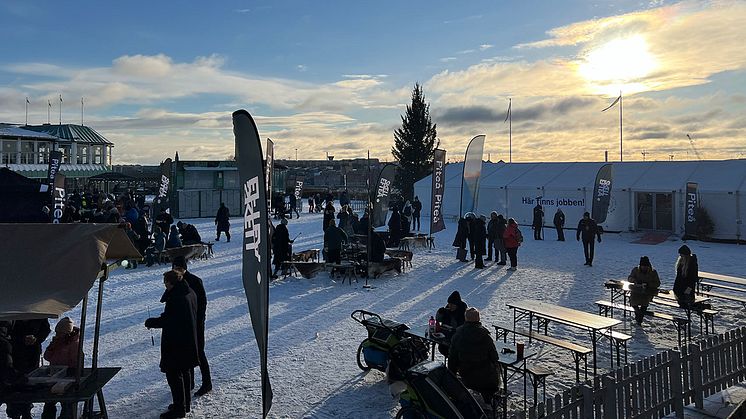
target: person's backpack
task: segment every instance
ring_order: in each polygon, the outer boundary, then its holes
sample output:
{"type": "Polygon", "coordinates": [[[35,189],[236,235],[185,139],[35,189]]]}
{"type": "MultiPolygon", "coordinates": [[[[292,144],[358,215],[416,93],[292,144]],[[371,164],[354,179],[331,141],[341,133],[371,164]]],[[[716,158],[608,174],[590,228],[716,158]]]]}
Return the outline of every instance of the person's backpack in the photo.
{"type": "Polygon", "coordinates": [[[522,233],[520,230],[521,229],[516,228],[515,238],[518,243],[522,243],[524,240],[522,233]]]}

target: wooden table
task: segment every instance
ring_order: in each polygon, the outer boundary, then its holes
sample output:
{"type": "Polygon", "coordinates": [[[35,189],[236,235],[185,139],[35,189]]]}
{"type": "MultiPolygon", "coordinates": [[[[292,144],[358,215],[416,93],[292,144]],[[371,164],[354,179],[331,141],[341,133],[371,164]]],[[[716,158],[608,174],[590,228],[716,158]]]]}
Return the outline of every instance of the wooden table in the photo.
{"type": "Polygon", "coordinates": [[[108,417],[103,395],[103,387],[122,369],[118,367],[112,367],[108,368],[97,368],[93,374],[89,368],[84,368],[83,373],[84,379],[81,383],[80,387],[76,389],[74,385],[70,387],[61,394],[53,394],[51,391],[51,386],[18,390],[10,389],[0,393],[0,403],[12,404],[13,403],[31,403],[64,402],[75,403],[75,408],[73,414],[77,414],[77,402],[83,401],[86,402],[84,410],[87,414],[93,413],[93,398],[97,397],[100,409],[99,417],[107,419],[108,417]]]}
{"type": "MultiPolygon", "coordinates": [[[[610,333],[613,327],[621,323],[622,321],[552,304],[534,300],[523,300],[513,303],[509,303],[506,305],[514,311],[513,322],[514,329],[519,320],[526,318],[529,320],[529,330],[532,330],[534,316],[537,320],[537,330],[544,326],[545,335],[547,334],[549,322],[553,321],[588,331],[592,341],[594,374],[597,374],[597,343],[603,335],[601,332],[606,331],[610,333]]],[[[613,357],[613,345],[610,339],[610,356],[613,357]]]]}

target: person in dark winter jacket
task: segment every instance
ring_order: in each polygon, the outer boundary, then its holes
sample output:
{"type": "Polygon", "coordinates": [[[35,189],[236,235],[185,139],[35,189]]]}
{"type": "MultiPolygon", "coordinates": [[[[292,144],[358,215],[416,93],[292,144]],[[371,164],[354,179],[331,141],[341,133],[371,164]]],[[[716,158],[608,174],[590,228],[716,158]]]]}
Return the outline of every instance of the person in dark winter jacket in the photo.
{"type": "MultiPolygon", "coordinates": [[[[436,313],[435,320],[440,323],[443,333],[450,338],[457,328],[465,323],[465,313],[467,309],[467,304],[462,300],[459,291],[454,291],[448,296],[447,303],[444,307],[439,308],[436,313]]],[[[437,346],[440,353],[447,357],[449,352],[449,344],[441,344],[437,346]]]]}
{"type": "Polygon", "coordinates": [[[586,261],[584,265],[591,266],[594,258],[594,249],[595,245],[594,240],[594,236],[596,236],[599,243],[601,242],[601,228],[597,225],[596,221],[591,218],[589,213],[585,211],[583,218],[579,221],[576,234],[576,241],[582,239],[585,257],[586,261]]]}
{"type": "Polygon", "coordinates": [[[323,214],[323,231],[326,231],[330,224],[330,220],[334,222],[335,214],[335,210],[333,203],[334,202],[328,201],[324,209],[323,214]]]}
{"type": "Polygon", "coordinates": [[[448,361],[449,370],[460,375],[464,386],[479,393],[488,405],[500,386],[500,377],[497,351],[493,340],[488,330],[481,325],[479,311],[473,307],[466,311],[466,322],[458,328],[451,340],[448,361]]]}
{"type": "Polygon", "coordinates": [[[402,222],[400,213],[398,207],[394,206],[392,209],[392,213],[388,222],[389,234],[389,247],[398,247],[401,238],[402,230],[402,222]]]}
{"type": "Polygon", "coordinates": [[[457,230],[453,243],[453,247],[457,247],[457,259],[463,262],[467,261],[465,258],[466,252],[466,245],[469,228],[468,227],[468,220],[462,216],[458,221],[457,230]],[[460,251],[463,255],[463,258],[459,258],[460,251]]]}
{"type": "Polygon", "coordinates": [[[177,248],[182,247],[182,243],[178,229],[176,225],[171,225],[170,232],[166,244],[166,248],[170,249],[173,248],[177,248]]]}
{"type": "Polygon", "coordinates": [[[170,228],[174,221],[172,216],[167,212],[166,213],[166,208],[161,208],[160,213],[156,216],[154,224],[160,227],[162,232],[167,233],[170,229],[170,228]]]}
{"type": "Polygon", "coordinates": [[[497,231],[498,227],[497,217],[498,215],[496,211],[492,211],[490,215],[490,219],[487,225],[487,237],[488,241],[487,248],[487,255],[486,261],[492,261],[493,253],[493,249],[495,253],[495,258],[497,261],[498,257],[497,231]]]}
{"type": "Polygon", "coordinates": [[[281,270],[284,275],[287,269],[283,265],[284,262],[290,261],[291,255],[290,244],[291,246],[292,241],[289,236],[289,232],[287,228],[288,221],[286,218],[282,217],[279,224],[275,229],[272,239],[272,250],[274,257],[273,263],[275,267],[271,278],[277,278],[277,271],[281,270]]]}
{"type": "Polygon", "coordinates": [[[497,261],[498,257],[497,253],[499,252],[499,261],[495,264],[500,265],[506,265],[507,257],[507,250],[505,245],[504,236],[505,231],[507,227],[507,221],[502,214],[497,215],[495,245],[496,249],[495,260],[497,261]]]}
{"type": "Polygon", "coordinates": [[[370,258],[371,262],[383,262],[385,256],[386,246],[385,242],[381,236],[375,232],[372,232],[371,237],[371,249],[370,258]]]}
{"type": "Polygon", "coordinates": [[[337,264],[341,263],[341,252],[343,243],[348,242],[348,237],[346,233],[335,225],[333,219],[332,219],[324,234],[324,242],[327,249],[326,260],[329,263],[333,263],[337,264]]]}
{"type": "Polygon", "coordinates": [[[639,267],[634,267],[627,280],[634,284],[630,288],[630,295],[629,299],[630,305],[635,309],[635,318],[638,325],[641,325],[648,306],[657,293],[660,286],[660,280],[657,271],[653,268],[649,259],[646,255],[640,258],[639,267]]]}
{"type": "Polygon", "coordinates": [[[416,195],[412,204],[412,228],[417,231],[419,231],[421,227],[420,220],[420,216],[422,208],[422,203],[416,195]]]}
{"type": "MultiPolygon", "coordinates": [[[[295,213],[298,219],[300,217],[298,209],[298,197],[296,197],[294,193],[289,195],[289,200],[290,218],[292,218],[293,211],[295,213]]],[[[302,205],[302,200],[301,202],[301,207],[302,205]]]]}
{"type": "Polygon", "coordinates": [[[544,212],[542,206],[538,203],[533,210],[533,220],[532,225],[534,232],[534,240],[543,240],[542,236],[544,216],[544,212]]]}
{"type": "MultiPolygon", "coordinates": [[[[205,326],[207,303],[207,298],[206,293],[202,279],[191,272],[187,270],[187,260],[182,256],[176,256],[172,263],[172,268],[182,275],[183,279],[195,294],[197,303],[197,317],[196,321],[197,329],[197,339],[199,355],[199,366],[202,379],[202,384],[195,394],[196,398],[212,391],[211,375],[208,361],[205,352],[205,326]]],[[[194,388],[194,370],[192,369],[190,375],[190,386],[194,388]]]]}
{"type": "Polygon", "coordinates": [[[695,298],[695,291],[697,283],[699,279],[698,274],[698,263],[697,256],[693,254],[688,246],[682,245],[678,251],[679,255],[676,264],[676,277],[674,282],[673,291],[681,307],[690,307],[694,304],[695,298]]]}
{"type": "Polygon", "coordinates": [[[23,380],[23,375],[14,368],[12,354],[12,329],[13,323],[9,321],[0,321],[0,394],[7,388],[23,380]]]}
{"type": "Polygon", "coordinates": [[[201,237],[198,231],[194,225],[190,224],[182,223],[180,220],[177,224],[177,226],[181,235],[181,238],[183,245],[187,245],[198,244],[202,243],[201,237]]]}
{"type": "Polygon", "coordinates": [[[485,253],[485,241],[487,237],[487,233],[485,223],[486,218],[482,215],[472,221],[472,227],[470,230],[470,241],[474,243],[475,263],[475,268],[480,269],[484,268],[483,256],[485,253]]]}
{"type": "Polygon", "coordinates": [[[222,232],[225,232],[226,237],[228,242],[230,242],[231,235],[230,234],[230,213],[228,208],[221,201],[220,207],[217,212],[215,220],[216,230],[216,241],[219,241],[222,232]]]}
{"type": "Polygon", "coordinates": [[[557,210],[554,216],[553,223],[557,232],[557,241],[565,241],[564,233],[563,228],[565,224],[565,216],[561,208],[557,208],[557,210]]]}
{"type": "Polygon", "coordinates": [[[467,236],[466,236],[471,260],[474,260],[476,255],[475,242],[472,235],[472,229],[475,228],[475,222],[477,218],[475,214],[469,211],[465,216],[468,222],[467,225],[467,236]]]}
{"type": "Polygon", "coordinates": [[[158,317],[146,319],[145,324],[147,328],[162,328],[160,370],[165,373],[171,392],[173,402],[168,411],[160,415],[161,419],[184,418],[190,409],[191,399],[190,385],[191,381],[190,370],[199,365],[199,355],[197,333],[197,298],[180,273],[172,270],[164,273],[163,278],[166,289],[161,299],[165,306],[164,312],[158,317]]]}
{"type": "MultiPolygon", "coordinates": [[[[16,320],[13,324],[11,335],[12,343],[12,357],[14,369],[19,373],[24,375],[29,373],[39,367],[39,363],[42,352],[42,344],[49,335],[51,331],[49,323],[47,319],[36,319],[32,320],[16,320]]],[[[33,405],[30,403],[18,403],[14,404],[9,404],[6,411],[9,418],[31,418],[31,412],[33,405]]]]}

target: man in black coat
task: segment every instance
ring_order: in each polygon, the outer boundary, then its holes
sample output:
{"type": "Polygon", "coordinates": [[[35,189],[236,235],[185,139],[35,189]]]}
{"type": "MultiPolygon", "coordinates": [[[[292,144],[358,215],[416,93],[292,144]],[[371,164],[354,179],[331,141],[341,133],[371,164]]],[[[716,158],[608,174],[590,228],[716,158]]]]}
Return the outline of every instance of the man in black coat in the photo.
{"type": "Polygon", "coordinates": [[[586,262],[585,263],[586,266],[592,266],[594,255],[594,236],[596,236],[599,243],[601,242],[601,228],[597,225],[596,221],[591,218],[589,212],[585,212],[583,218],[579,221],[577,229],[576,238],[578,241],[582,238],[583,245],[586,262]]]}
{"type": "Polygon", "coordinates": [[[557,233],[557,241],[565,241],[564,233],[563,229],[565,222],[565,216],[562,210],[558,207],[553,219],[553,223],[556,229],[557,233]]]}
{"type": "MultiPolygon", "coordinates": [[[[202,380],[202,384],[195,394],[196,398],[212,391],[212,385],[209,365],[205,351],[205,326],[207,302],[207,298],[206,293],[202,279],[187,270],[187,260],[182,256],[176,256],[172,263],[172,268],[176,271],[182,274],[183,279],[189,286],[191,290],[195,293],[197,302],[197,337],[199,356],[200,369],[202,380]]],[[[190,370],[190,387],[194,389],[194,369],[190,370]]]]}
{"type": "Polygon", "coordinates": [[[457,329],[451,340],[448,359],[448,367],[454,374],[459,373],[464,386],[480,393],[485,402],[489,404],[500,385],[500,377],[498,363],[498,354],[494,342],[487,329],[481,325],[479,311],[473,307],[465,312],[465,323],[457,329]]]}
{"type": "Polygon", "coordinates": [[[420,231],[421,226],[420,221],[420,216],[422,208],[422,203],[416,195],[411,205],[412,209],[412,215],[413,219],[412,224],[412,228],[417,231],[420,231]]]}
{"type": "Polygon", "coordinates": [[[457,259],[462,262],[466,262],[466,247],[468,232],[469,230],[468,225],[469,221],[465,217],[460,217],[458,221],[456,234],[454,238],[453,247],[457,247],[457,259]]]}
{"type": "Polygon", "coordinates": [[[228,242],[230,242],[231,235],[230,234],[230,215],[229,210],[222,201],[217,212],[215,220],[215,224],[217,228],[216,241],[220,241],[221,232],[225,232],[226,237],[228,242]]]}
{"type": "Polygon", "coordinates": [[[289,232],[287,228],[288,221],[286,218],[282,217],[279,225],[275,227],[275,230],[272,236],[272,250],[274,258],[273,262],[275,266],[272,276],[272,278],[277,278],[277,271],[282,269],[283,275],[286,270],[282,263],[290,261],[291,255],[290,245],[292,241],[289,236],[289,232]]]}
{"type": "Polygon", "coordinates": [[[388,223],[389,231],[389,247],[398,247],[402,236],[402,218],[399,211],[398,207],[394,206],[388,223]]]}
{"type": "Polygon", "coordinates": [[[160,213],[156,216],[155,220],[155,224],[160,227],[162,232],[166,233],[170,231],[170,227],[173,222],[173,218],[170,214],[166,212],[166,208],[161,208],[160,213]]]}
{"type": "Polygon", "coordinates": [[[487,237],[487,234],[484,215],[477,218],[476,217],[472,223],[472,227],[470,230],[470,241],[474,243],[475,265],[476,270],[484,268],[483,256],[485,253],[485,241],[487,237]]]}
{"type": "MultiPolygon", "coordinates": [[[[16,320],[13,324],[11,333],[12,355],[13,368],[20,374],[27,374],[39,367],[39,363],[42,350],[42,344],[46,339],[51,331],[49,323],[47,319],[36,319],[32,320],[16,320]]],[[[30,403],[21,403],[7,405],[7,416],[12,419],[19,418],[24,419],[31,418],[31,410],[34,406],[30,403]]]]}
{"type": "Polygon", "coordinates": [[[341,264],[341,252],[343,244],[348,241],[348,236],[344,231],[335,225],[334,220],[331,220],[324,234],[324,243],[327,250],[325,257],[325,261],[328,263],[341,264]]]}
{"type": "Polygon", "coordinates": [[[179,272],[171,270],[163,274],[163,279],[166,289],[160,301],[165,303],[165,310],[159,317],[146,319],[145,327],[163,329],[161,341],[161,351],[160,370],[165,373],[172,395],[173,403],[169,407],[168,411],[160,415],[160,419],[184,418],[190,410],[191,399],[190,388],[190,370],[199,365],[199,354],[197,338],[197,297],[179,272]]]}
{"type": "Polygon", "coordinates": [[[543,240],[542,235],[544,215],[544,212],[541,205],[537,204],[533,210],[533,220],[532,224],[534,231],[534,240],[543,240]]]}
{"type": "Polygon", "coordinates": [[[383,262],[385,256],[386,246],[385,242],[381,236],[375,232],[372,232],[371,237],[371,245],[370,262],[383,262]]]}

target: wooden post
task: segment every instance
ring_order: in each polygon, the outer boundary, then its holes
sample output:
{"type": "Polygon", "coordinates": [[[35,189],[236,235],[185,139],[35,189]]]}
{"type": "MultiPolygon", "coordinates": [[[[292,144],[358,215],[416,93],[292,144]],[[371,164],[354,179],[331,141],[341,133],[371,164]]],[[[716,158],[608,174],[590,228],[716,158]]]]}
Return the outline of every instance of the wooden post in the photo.
{"type": "Polygon", "coordinates": [[[608,376],[603,376],[602,380],[603,386],[603,393],[604,397],[603,401],[604,409],[603,415],[604,419],[617,419],[616,398],[616,381],[612,378],[608,376]]]}
{"type": "Polygon", "coordinates": [[[691,344],[693,345],[689,345],[689,365],[692,372],[692,380],[690,384],[694,393],[694,404],[699,409],[703,408],[705,402],[704,391],[702,387],[704,383],[704,378],[702,375],[702,355],[698,345],[691,344]]]}
{"type": "Polygon", "coordinates": [[[681,354],[677,351],[671,351],[670,354],[671,365],[669,369],[670,395],[666,395],[672,399],[672,406],[677,418],[684,418],[684,409],[682,385],[681,354]]]}

